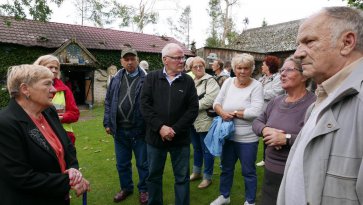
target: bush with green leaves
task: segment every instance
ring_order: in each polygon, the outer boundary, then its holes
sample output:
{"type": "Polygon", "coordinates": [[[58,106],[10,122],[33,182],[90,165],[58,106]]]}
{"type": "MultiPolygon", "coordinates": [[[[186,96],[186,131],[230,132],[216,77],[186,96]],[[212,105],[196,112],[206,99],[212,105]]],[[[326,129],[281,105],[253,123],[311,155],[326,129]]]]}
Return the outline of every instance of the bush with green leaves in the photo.
{"type": "Polygon", "coordinates": [[[9,95],[7,90],[3,88],[1,88],[0,91],[0,110],[3,107],[7,106],[9,102],[9,95]]]}

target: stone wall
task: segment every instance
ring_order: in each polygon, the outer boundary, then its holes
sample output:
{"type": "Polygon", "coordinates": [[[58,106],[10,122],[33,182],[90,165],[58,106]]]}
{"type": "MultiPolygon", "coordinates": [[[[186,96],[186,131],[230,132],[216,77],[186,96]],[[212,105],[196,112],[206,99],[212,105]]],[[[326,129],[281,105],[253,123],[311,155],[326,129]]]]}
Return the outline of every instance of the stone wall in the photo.
{"type": "Polygon", "coordinates": [[[96,105],[103,104],[104,102],[105,97],[106,93],[107,81],[108,78],[106,70],[98,69],[94,71],[94,102],[96,105]]]}

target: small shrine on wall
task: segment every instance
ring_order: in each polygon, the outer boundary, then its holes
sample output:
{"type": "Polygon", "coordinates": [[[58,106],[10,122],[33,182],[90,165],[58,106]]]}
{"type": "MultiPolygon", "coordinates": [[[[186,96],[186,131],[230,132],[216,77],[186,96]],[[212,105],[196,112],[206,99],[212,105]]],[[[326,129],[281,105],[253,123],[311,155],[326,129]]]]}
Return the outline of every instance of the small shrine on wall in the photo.
{"type": "Polygon", "coordinates": [[[64,43],[64,44],[52,54],[56,55],[59,59],[61,64],[67,65],[68,64],[85,65],[90,66],[97,67],[99,64],[95,58],[81,43],[77,42],[75,38],[72,38],[64,43]]]}
{"type": "Polygon", "coordinates": [[[53,55],[57,56],[60,62],[61,66],[62,79],[65,83],[72,91],[76,101],[77,105],[87,105],[90,107],[92,107],[94,103],[94,71],[100,67],[99,63],[93,55],[79,42],[77,42],[75,38],[73,38],[63,43],[63,45],[54,52],[53,55]]]}

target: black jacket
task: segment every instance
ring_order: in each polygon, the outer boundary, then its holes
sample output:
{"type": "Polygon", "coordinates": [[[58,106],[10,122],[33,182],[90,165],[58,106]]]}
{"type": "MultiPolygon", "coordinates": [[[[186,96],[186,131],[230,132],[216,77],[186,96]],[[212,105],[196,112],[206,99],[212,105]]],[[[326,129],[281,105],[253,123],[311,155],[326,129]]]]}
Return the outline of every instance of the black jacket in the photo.
{"type": "MultiPolygon", "coordinates": [[[[0,204],[5,205],[64,205],[66,197],[70,189],[68,175],[62,173],[55,153],[50,145],[30,118],[14,99],[11,99],[8,107],[0,111],[0,204]]],[[[42,112],[43,114],[62,144],[64,149],[65,155],[66,169],[72,168],[78,168],[78,163],[76,157],[76,152],[60,122],[57,114],[54,108],[49,108],[42,112]]]]}
{"type": "Polygon", "coordinates": [[[180,146],[189,146],[190,140],[189,131],[198,114],[198,98],[193,79],[188,75],[184,73],[170,85],[163,73],[163,70],[158,70],[149,73],[146,77],[143,87],[141,98],[141,111],[147,124],[146,137],[146,142],[151,145],[161,148],[180,146]],[[175,138],[171,141],[162,141],[159,131],[163,124],[172,127],[176,133],[175,138]]]}

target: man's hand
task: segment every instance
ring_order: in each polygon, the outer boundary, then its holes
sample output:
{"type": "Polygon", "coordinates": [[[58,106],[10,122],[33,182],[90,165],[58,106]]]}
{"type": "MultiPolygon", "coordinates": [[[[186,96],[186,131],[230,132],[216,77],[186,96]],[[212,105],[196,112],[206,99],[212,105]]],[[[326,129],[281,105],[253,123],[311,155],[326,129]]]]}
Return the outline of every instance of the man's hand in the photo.
{"type": "Polygon", "coordinates": [[[105,130],[107,134],[111,134],[111,131],[109,127],[106,127],[105,130]]]}
{"type": "Polygon", "coordinates": [[[172,141],[174,137],[175,133],[176,134],[174,130],[170,127],[165,125],[163,125],[160,130],[159,133],[162,139],[162,141],[169,140],[167,141],[172,141]]]}

